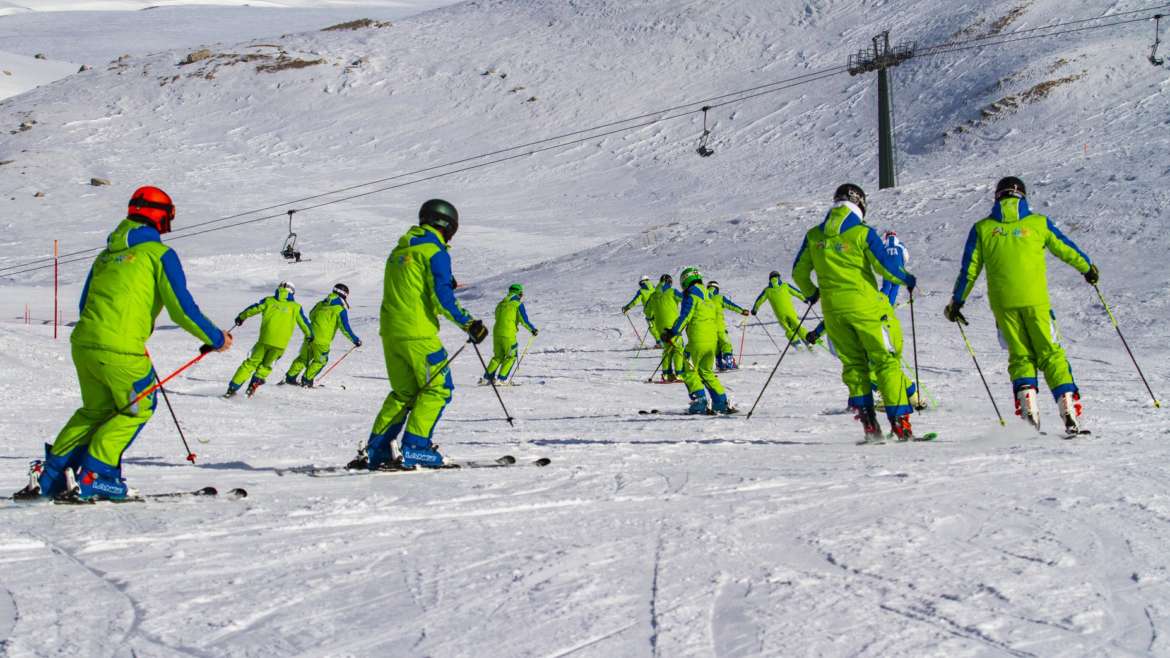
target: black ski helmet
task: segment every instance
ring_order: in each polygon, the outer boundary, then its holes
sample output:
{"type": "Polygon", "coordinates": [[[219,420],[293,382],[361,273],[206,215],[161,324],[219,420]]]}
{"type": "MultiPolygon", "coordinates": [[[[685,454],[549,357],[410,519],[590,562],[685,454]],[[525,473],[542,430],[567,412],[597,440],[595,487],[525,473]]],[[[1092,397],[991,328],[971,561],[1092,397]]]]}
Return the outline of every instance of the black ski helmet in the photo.
{"type": "Polygon", "coordinates": [[[997,201],[1007,196],[1018,198],[1022,198],[1026,196],[1026,187],[1023,181],[1016,177],[1009,176],[999,180],[996,186],[995,197],[997,201]]]}
{"type": "Polygon", "coordinates": [[[659,280],[660,284],[673,285],[673,277],[669,274],[662,274],[659,280]]]}
{"type": "Polygon", "coordinates": [[[860,186],[850,183],[840,185],[836,190],[833,199],[836,202],[846,201],[854,204],[861,210],[863,218],[867,211],[866,200],[866,195],[864,191],[860,186]]]}
{"type": "Polygon", "coordinates": [[[780,273],[777,271],[771,271],[769,275],[770,280],[772,278],[780,279],[781,277],[780,273]]]}
{"type": "Polygon", "coordinates": [[[431,199],[422,204],[419,210],[419,225],[424,226],[430,226],[438,230],[449,243],[458,230],[459,221],[457,209],[450,203],[441,199],[431,199]]]}
{"type": "Polygon", "coordinates": [[[332,292],[338,295],[343,299],[347,298],[350,291],[349,290],[348,286],[342,283],[338,283],[333,287],[332,292]]]}

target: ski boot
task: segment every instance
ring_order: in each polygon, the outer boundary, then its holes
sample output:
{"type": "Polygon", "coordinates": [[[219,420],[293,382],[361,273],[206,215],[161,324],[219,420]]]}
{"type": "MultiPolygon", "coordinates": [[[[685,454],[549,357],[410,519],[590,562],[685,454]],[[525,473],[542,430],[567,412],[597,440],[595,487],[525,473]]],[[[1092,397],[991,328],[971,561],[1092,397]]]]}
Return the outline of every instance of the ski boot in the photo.
{"type": "Polygon", "coordinates": [[[254,377],[249,384],[246,390],[247,397],[251,398],[256,392],[259,387],[265,384],[265,380],[258,378],[254,377]]]}
{"type": "Polygon", "coordinates": [[[240,386],[233,384],[229,384],[228,389],[222,397],[225,399],[230,399],[234,397],[238,392],[240,386]]]}
{"type": "Polygon", "coordinates": [[[726,394],[713,394],[712,412],[727,415],[731,415],[739,412],[739,409],[730,402],[726,394]]]}
{"type": "Polygon", "coordinates": [[[314,380],[312,379],[306,378],[302,376],[300,382],[300,386],[306,388],[314,388],[314,380]]]}
{"type": "Polygon", "coordinates": [[[1040,430],[1040,419],[1038,405],[1038,399],[1036,387],[1029,385],[1023,385],[1016,391],[1015,408],[1016,415],[1027,421],[1036,429],[1040,430]]]}
{"type": "Polygon", "coordinates": [[[705,393],[701,392],[692,397],[692,400],[686,412],[689,415],[707,414],[711,413],[709,408],[707,399],[705,393]]]}
{"type": "Polygon", "coordinates": [[[412,469],[417,467],[440,468],[443,464],[443,457],[438,450],[438,446],[432,443],[429,439],[408,433],[402,439],[402,455],[401,464],[403,468],[412,469]]]}
{"type": "Polygon", "coordinates": [[[298,385],[298,381],[296,375],[286,375],[286,376],[283,382],[284,385],[298,385]]]}
{"type": "Polygon", "coordinates": [[[121,476],[120,468],[108,465],[98,461],[89,455],[83,464],[78,477],[76,491],[69,491],[57,498],[70,499],[75,499],[86,502],[100,500],[108,500],[116,502],[122,502],[140,498],[139,492],[129,487],[121,476]]]}
{"type": "Polygon", "coordinates": [[[891,419],[891,429],[897,441],[902,442],[913,440],[914,437],[910,421],[910,415],[908,414],[891,419]]]}
{"type": "Polygon", "coordinates": [[[1086,432],[1081,428],[1080,418],[1083,412],[1083,408],[1080,402],[1079,392],[1066,392],[1061,395],[1058,401],[1059,411],[1065,426],[1065,431],[1067,436],[1072,436],[1086,432]]]}
{"type": "Polygon", "coordinates": [[[489,386],[494,383],[495,379],[493,375],[489,373],[485,373],[480,379],[477,383],[480,386],[489,386]]]}
{"type": "Polygon", "coordinates": [[[44,469],[42,460],[35,460],[29,463],[29,480],[26,486],[12,495],[13,499],[19,501],[35,500],[41,497],[40,479],[44,469]]]}
{"type": "Polygon", "coordinates": [[[877,419],[875,407],[871,404],[861,407],[854,407],[855,415],[855,419],[862,423],[864,432],[864,438],[857,444],[884,443],[884,433],[877,419]]]}
{"type": "Polygon", "coordinates": [[[398,432],[402,429],[402,424],[388,428],[382,435],[372,435],[364,449],[359,449],[358,457],[347,465],[347,468],[374,470],[398,470],[403,468],[401,455],[397,454],[395,443],[398,432]]]}
{"type": "Polygon", "coordinates": [[[50,498],[77,488],[75,474],[75,470],[86,455],[85,447],[78,447],[65,455],[52,455],[50,444],[45,444],[45,460],[33,460],[29,466],[29,482],[24,488],[13,494],[14,500],[31,500],[42,497],[50,498]]]}

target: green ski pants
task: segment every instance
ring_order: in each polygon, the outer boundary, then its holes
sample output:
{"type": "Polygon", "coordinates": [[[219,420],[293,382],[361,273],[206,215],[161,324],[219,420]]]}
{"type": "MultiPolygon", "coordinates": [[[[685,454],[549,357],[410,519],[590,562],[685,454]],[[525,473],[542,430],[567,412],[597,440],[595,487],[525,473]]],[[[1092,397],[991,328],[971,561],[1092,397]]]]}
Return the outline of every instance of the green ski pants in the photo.
{"type": "Polygon", "coordinates": [[[258,343],[252,349],[251,353],[242,363],[236,371],[231,380],[231,387],[237,389],[252,378],[265,381],[271,373],[273,365],[283,354],[285,348],[258,343]]]}
{"type": "Polygon", "coordinates": [[[1066,392],[1078,392],[1066,354],[1060,343],[1055,317],[1048,305],[997,310],[993,310],[1001,339],[1009,353],[1008,371],[1013,383],[1013,391],[1025,386],[1038,387],[1038,370],[1043,372],[1046,381],[1054,396],[1058,398],[1066,392]]]}
{"type": "Polygon", "coordinates": [[[330,349],[328,345],[318,345],[308,341],[304,341],[297,356],[292,363],[286,373],[286,379],[290,377],[294,378],[304,371],[304,380],[314,380],[328,362],[330,349]]]}
{"type": "Polygon", "coordinates": [[[445,408],[452,398],[454,387],[447,361],[447,353],[438,337],[407,340],[399,340],[382,337],[385,364],[392,388],[375,419],[371,436],[389,435],[394,439],[405,423],[406,434],[428,439],[432,437],[435,427],[445,408]],[[436,375],[435,368],[443,368],[436,375]]]}
{"type": "Polygon", "coordinates": [[[101,462],[113,467],[120,467],[121,456],[152,416],[155,408],[157,393],[151,393],[121,414],[114,414],[155,382],[155,374],[146,355],[128,355],[73,345],[71,350],[81,392],[82,403],[58,434],[51,448],[52,454],[62,456],[81,446],[88,446],[89,455],[101,462]]]}

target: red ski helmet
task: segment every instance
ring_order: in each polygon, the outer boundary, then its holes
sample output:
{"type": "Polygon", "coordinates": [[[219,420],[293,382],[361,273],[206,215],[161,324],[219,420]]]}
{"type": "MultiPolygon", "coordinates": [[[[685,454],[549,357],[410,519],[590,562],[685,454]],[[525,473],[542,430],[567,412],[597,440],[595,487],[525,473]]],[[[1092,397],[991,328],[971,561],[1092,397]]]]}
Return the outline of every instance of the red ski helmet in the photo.
{"type": "Polygon", "coordinates": [[[151,186],[144,186],[136,190],[129,201],[128,218],[154,227],[161,235],[170,232],[172,222],[175,216],[175,207],[170,196],[159,188],[151,186]]]}

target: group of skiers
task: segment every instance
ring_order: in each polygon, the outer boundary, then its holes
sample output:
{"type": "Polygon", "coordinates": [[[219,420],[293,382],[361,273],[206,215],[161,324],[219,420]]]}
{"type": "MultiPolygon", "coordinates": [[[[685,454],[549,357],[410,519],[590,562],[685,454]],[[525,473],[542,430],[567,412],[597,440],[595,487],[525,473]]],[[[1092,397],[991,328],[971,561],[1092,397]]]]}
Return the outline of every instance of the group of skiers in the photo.
{"type": "MultiPolygon", "coordinates": [[[[902,331],[894,310],[899,287],[907,287],[912,305],[917,279],[906,270],[907,252],[891,231],[883,239],[866,222],[867,198],[860,186],[840,185],[824,220],[806,231],[792,268],[791,285],[775,271],[749,311],[730,300],[694,266],[682,270],[679,291],[668,273],[655,285],[645,276],[624,311],[643,305],[651,337],[661,346],[663,381],[685,381],[692,413],[735,413],[715,370],[735,367],[723,313],[756,314],[767,300],[790,342],[814,345],[826,334],[840,360],[849,403],[869,439],[882,437],[873,391],[879,390],[893,434],[902,440],[913,438],[910,418],[917,405],[916,392],[901,366],[902,331]],[[824,322],[806,332],[791,299],[807,304],[806,315],[820,301],[824,322]]],[[[15,498],[55,498],[79,501],[133,499],[136,494],[122,479],[120,458],[153,414],[160,380],[144,347],[161,309],[202,343],[200,354],[230,349],[233,337],[204,316],[188,290],[178,255],[160,241],[176,217],[173,200],[158,187],[143,187],[134,192],[127,212],[92,265],[81,295],[79,319],[70,338],[83,403],[30,469],[29,483],[15,498]]],[[[444,458],[433,441],[435,428],[453,393],[449,355],[439,339],[439,314],[456,324],[476,347],[488,337],[488,328],[457,302],[448,246],[459,228],[458,210],[446,201],[431,198],[420,207],[417,224],[402,235],[386,260],[379,323],[385,364],[391,389],[375,418],[365,447],[347,467],[377,470],[443,466],[444,458]]],[[[991,213],[971,228],[946,319],[966,324],[961,308],[983,269],[988,271],[988,298],[1007,349],[1017,413],[1038,426],[1038,370],[1042,370],[1069,431],[1080,429],[1080,396],[1059,341],[1047,291],[1045,249],[1097,283],[1098,267],[1047,218],[1030,211],[1023,182],[1012,176],[999,181],[991,213]]],[[[305,318],[291,283],[282,281],[273,294],[246,308],[234,319],[237,327],[254,314],[262,316],[259,340],[232,378],[225,397],[231,397],[247,382],[249,396],[264,383],[298,326],[305,340],[283,383],[311,386],[326,363],[333,338],[339,329],[357,348],[362,344],[348,323],[348,286],[339,283],[305,318]]],[[[495,310],[493,357],[483,376],[484,384],[506,383],[516,368],[519,326],[537,336],[523,303],[523,286],[513,283],[495,310]]]]}
{"type": "MultiPolygon", "coordinates": [[[[900,288],[907,287],[912,305],[917,280],[907,269],[910,253],[894,231],[878,232],[864,222],[868,208],[865,192],[855,184],[839,185],[824,220],[806,231],[792,268],[792,286],[775,270],[749,312],[755,316],[765,300],[769,303],[790,344],[817,345],[825,335],[831,351],[841,360],[842,380],[848,390],[848,405],[862,425],[866,442],[884,439],[874,392],[879,392],[892,434],[900,440],[914,439],[910,418],[914,410],[924,408],[917,385],[903,370],[903,331],[895,311],[900,288]],[[823,320],[814,330],[805,330],[792,302],[796,298],[811,308],[820,301],[823,320]]],[[[991,213],[971,228],[953,296],[944,313],[946,319],[967,324],[960,310],[982,269],[988,269],[988,297],[1001,337],[1009,352],[1009,368],[1017,414],[1039,428],[1037,369],[1043,371],[1068,433],[1080,432],[1082,408],[1048,298],[1045,254],[1047,250],[1082,273],[1090,285],[1098,282],[1098,269],[1085,254],[1046,217],[1030,212],[1024,183],[1016,177],[999,180],[991,213]]],[[[682,272],[683,291],[675,290],[670,274],[662,274],[656,287],[644,276],[634,297],[621,308],[624,314],[641,304],[655,345],[661,347],[663,382],[685,380],[691,402],[687,413],[736,413],[711,365],[723,371],[732,363],[723,310],[749,313],[722,294],[714,280],[704,284],[697,268],[689,267],[682,272]],[[680,341],[685,328],[687,342],[680,341]]]]}
{"type": "Polygon", "coordinates": [[[286,350],[295,328],[299,328],[304,336],[300,350],[281,383],[312,388],[316,377],[328,362],[332,343],[339,329],[357,349],[362,343],[350,326],[348,315],[349,287],[343,283],[336,284],[328,295],[314,306],[307,319],[295,297],[295,287],[290,281],[282,281],[271,296],[264,298],[240,312],[235,319],[235,327],[240,327],[250,316],[261,315],[261,323],[259,337],[249,356],[239,367],[229,383],[224,398],[233,398],[244,383],[248,383],[246,393],[249,398],[266,382],[274,364],[278,361],[286,350]]]}

